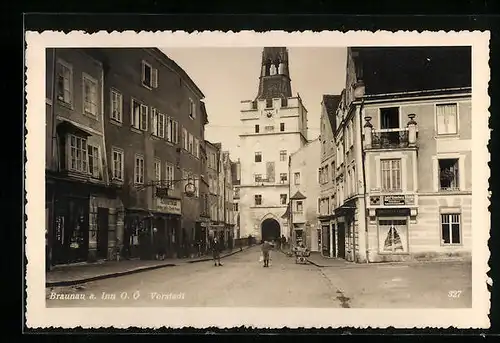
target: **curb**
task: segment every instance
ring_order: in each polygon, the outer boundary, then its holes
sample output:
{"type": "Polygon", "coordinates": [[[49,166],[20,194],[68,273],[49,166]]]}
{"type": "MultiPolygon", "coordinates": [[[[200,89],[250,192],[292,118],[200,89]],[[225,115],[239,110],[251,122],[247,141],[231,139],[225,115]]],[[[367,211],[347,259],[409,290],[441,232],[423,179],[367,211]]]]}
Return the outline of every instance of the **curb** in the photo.
{"type": "Polygon", "coordinates": [[[360,268],[364,267],[381,266],[390,266],[413,265],[418,265],[438,263],[471,263],[471,261],[455,259],[439,259],[427,261],[409,261],[387,262],[376,262],[362,263],[350,262],[345,265],[321,265],[311,260],[307,259],[309,263],[319,268],[327,268],[348,269],[354,267],[360,268]]]}
{"type": "MultiPolygon", "coordinates": [[[[189,261],[178,263],[169,263],[150,266],[144,267],[138,267],[134,269],[116,272],[94,276],[80,279],[59,281],[50,282],[46,282],[46,288],[55,287],[63,287],[72,286],[89,282],[124,276],[157,269],[168,267],[173,267],[188,263],[190,264],[194,263],[210,261],[213,259],[211,258],[204,258],[202,259],[189,261]]],[[[247,250],[253,247],[253,246],[242,250],[238,250],[221,256],[221,260],[222,259],[247,250]]]]}

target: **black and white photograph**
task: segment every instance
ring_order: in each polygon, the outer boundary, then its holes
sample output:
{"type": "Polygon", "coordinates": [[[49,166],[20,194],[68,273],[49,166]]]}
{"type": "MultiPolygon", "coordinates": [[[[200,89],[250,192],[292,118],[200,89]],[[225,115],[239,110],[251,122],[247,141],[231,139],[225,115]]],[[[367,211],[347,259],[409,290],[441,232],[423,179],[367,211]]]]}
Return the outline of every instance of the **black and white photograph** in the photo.
{"type": "Polygon", "coordinates": [[[342,326],[375,327],[488,327],[489,295],[486,288],[489,232],[488,191],[488,41],[488,33],[329,33],[333,35],[270,33],[207,33],[172,37],[172,33],[83,35],[51,32],[27,34],[27,214],[27,247],[28,323],[34,327],[166,326],[338,327],[342,326]]]}

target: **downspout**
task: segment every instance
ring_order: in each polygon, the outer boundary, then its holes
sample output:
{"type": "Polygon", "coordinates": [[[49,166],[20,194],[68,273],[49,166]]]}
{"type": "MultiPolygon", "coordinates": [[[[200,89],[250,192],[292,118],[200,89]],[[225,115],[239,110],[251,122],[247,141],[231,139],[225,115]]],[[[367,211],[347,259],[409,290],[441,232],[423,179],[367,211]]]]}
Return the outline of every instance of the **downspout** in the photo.
{"type": "Polygon", "coordinates": [[[101,100],[100,98],[101,106],[101,126],[102,130],[103,150],[104,150],[103,157],[104,163],[103,170],[103,175],[106,186],[109,186],[109,180],[108,169],[107,156],[105,130],[104,119],[105,121],[104,100],[104,66],[101,61],[101,74],[100,78],[101,84],[101,100]]]}
{"type": "Polygon", "coordinates": [[[364,149],[364,146],[362,138],[363,132],[363,127],[362,122],[363,116],[364,102],[364,98],[362,98],[360,106],[359,124],[360,130],[360,145],[362,158],[361,159],[362,166],[363,186],[363,200],[364,208],[362,209],[365,213],[364,217],[365,221],[365,245],[366,263],[369,263],[369,254],[368,233],[368,226],[369,224],[367,212],[367,204],[366,200],[367,196],[367,191],[365,163],[366,153],[364,149]]]}

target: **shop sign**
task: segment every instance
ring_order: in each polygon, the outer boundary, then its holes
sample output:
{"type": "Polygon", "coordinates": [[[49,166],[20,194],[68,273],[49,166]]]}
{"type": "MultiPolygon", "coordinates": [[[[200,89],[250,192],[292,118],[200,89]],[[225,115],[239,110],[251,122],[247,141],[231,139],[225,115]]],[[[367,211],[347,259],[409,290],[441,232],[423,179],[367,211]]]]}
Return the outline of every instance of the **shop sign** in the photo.
{"type": "Polygon", "coordinates": [[[387,206],[401,205],[405,205],[405,196],[403,195],[385,195],[384,198],[384,205],[387,206]]]}
{"type": "Polygon", "coordinates": [[[156,198],[157,205],[157,209],[162,212],[170,214],[176,214],[180,215],[182,214],[181,209],[181,200],[175,199],[156,198]]]}

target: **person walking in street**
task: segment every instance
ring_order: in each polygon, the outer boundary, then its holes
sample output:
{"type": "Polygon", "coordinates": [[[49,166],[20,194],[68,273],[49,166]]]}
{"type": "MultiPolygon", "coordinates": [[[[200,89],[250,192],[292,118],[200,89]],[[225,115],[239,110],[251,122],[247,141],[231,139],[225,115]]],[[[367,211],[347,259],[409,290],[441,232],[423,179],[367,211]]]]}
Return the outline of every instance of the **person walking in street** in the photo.
{"type": "Polygon", "coordinates": [[[270,255],[271,245],[268,241],[264,241],[264,242],[262,245],[263,262],[264,263],[263,267],[269,267],[269,263],[270,255]]]}
{"type": "Polygon", "coordinates": [[[220,242],[217,236],[215,235],[211,245],[212,247],[213,258],[214,262],[214,266],[222,266],[222,264],[220,262],[220,242]]]}

